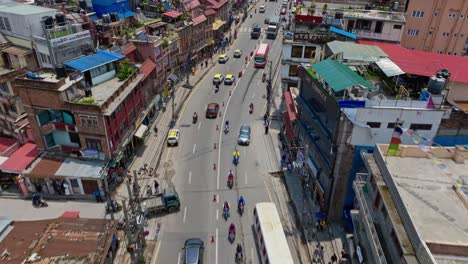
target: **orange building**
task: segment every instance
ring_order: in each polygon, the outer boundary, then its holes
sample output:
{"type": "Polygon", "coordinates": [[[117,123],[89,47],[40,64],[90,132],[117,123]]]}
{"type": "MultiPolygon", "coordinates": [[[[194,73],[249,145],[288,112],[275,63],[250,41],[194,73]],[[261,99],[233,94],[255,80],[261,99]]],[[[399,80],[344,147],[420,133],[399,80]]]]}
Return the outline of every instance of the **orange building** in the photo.
{"type": "Polygon", "coordinates": [[[401,43],[405,48],[414,49],[450,55],[464,56],[468,56],[468,1],[464,0],[411,0],[407,7],[407,13],[405,29],[402,38],[401,43]]]}

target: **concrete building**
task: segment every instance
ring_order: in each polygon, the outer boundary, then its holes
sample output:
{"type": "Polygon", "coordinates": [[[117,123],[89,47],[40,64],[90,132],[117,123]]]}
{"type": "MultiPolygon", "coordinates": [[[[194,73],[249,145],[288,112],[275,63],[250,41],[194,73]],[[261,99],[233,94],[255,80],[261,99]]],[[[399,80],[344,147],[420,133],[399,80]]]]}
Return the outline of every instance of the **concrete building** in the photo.
{"type": "Polygon", "coordinates": [[[356,262],[379,263],[468,263],[468,210],[468,199],[467,195],[468,181],[466,176],[468,157],[468,150],[463,145],[449,148],[439,147],[428,147],[400,145],[396,155],[389,155],[388,145],[377,145],[373,154],[361,153],[365,164],[365,170],[357,174],[353,184],[356,195],[355,204],[356,209],[351,211],[351,216],[354,226],[354,235],[350,246],[352,255],[356,252],[356,262]]]}
{"type": "Polygon", "coordinates": [[[2,222],[0,233],[4,234],[0,239],[0,249],[2,253],[1,259],[3,263],[7,264],[26,263],[40,263],[49,264],[61,262],[68,263],[97,263],[101,264],[112,263],[116,255],[118,247],[117,221],[104,219],[93,219],[79,218],[79,213],[75,212],[65,212],[60,218],[47,220],[29,221],[17,221],[8,223],[2,222]]]}
{"type": "MultiPolygon", "coordinates": [[[[295,121],[284,119],[287,144],[296,165],[301,168],[304,179],[309,183],[311,196],[321,206],[321,211],[331,220],[341,220],[353,205],[352,180],[362,165],[359,156],[360,150],[371,151],[376,143],[385,143],[390,141],[394,128],[397,124],[412,132],[412,136],[401,138],[405,144],[421,144],[430,145],[438,130],[441,120],[450,116],[442,109],[436,108],[428,101],[407,93],[399,94],[405,89],[402,83],[403,79],[407,87],[416,84],[405,78],[395,67],[392,76],[387,69],[374,69],[370,66],[362,66],[360,71],[355,65],[351,68],[336,61],[328,59],[312,65],[302,64],[299,70],[299,94],[296,99],[297,103],[297,111],[289,108],[288,113],[290,117],[296,115],[295,121]],[[392,80],[400,85],[400,91],[390,91],[394,84],[384,83],[381,79],[392,80]],[[356,73],[360,72],[365,78],[356,73]],[[393,77],[388,78],[385,73],[393,77]]],[[[286,94],[286,103],[291,105],[292,98],[286,94]]],[[[416,88],[423,90],[424,86],[416,88]]]]}
{"type": "Polygon", "coordinates": [[[453,0],[449,1],[441,0],[412,0],[408,2],[407,11],[407,21],[402,38],[401,44],[408,49],[413,49],[449,55],[464,56],[468,56],[468,28],[466,25],[468,10],[468,2],[464,0],[453,0]]]}

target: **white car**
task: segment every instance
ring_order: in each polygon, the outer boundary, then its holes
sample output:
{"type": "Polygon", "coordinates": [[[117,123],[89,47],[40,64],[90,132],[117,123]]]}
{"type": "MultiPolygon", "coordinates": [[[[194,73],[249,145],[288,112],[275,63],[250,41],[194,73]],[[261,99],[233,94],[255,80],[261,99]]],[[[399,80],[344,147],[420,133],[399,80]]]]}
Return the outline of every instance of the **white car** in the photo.
{"type": "Polygon", "coordinates": [[[236,49],[234,52],[234,58],[240,58],[242,55],[242,50],[240,49],[236,49]]]}
{"type": "Polygon", "coordinates": [[[265,13],[266,8],[265,5],[261,5],[259,8],[259,13],[265,13]]]}
{"type": "Polygon", "coordinates": [[[224,84],[227,85],[231,85],[233,84],[235,80],[235,76],[231,74],[227,74],[225,79],[224,80],[224,84]]]}
{"type": "Polygon", "coordinates": [[[229,59],[228,55],[224,54],[221,54],[218,60],[219,63],[226,63],[229,59]]]}

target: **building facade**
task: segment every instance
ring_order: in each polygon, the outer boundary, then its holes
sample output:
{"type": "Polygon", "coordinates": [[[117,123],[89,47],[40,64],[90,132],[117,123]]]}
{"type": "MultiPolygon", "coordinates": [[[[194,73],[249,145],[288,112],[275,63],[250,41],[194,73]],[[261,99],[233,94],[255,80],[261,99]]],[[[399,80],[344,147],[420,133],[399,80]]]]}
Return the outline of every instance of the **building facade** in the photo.
{"type": "Polygon", "coordinates": [[[407,19],[401,44],[408,49],[414,49],[449,55],[464,56],[468,56],[468,28],[466,25],[468,18],[468,2],[463,0],[454,0],[450,1],[438,0],[413,0],[409,2],[407,9],[407,19]]]}

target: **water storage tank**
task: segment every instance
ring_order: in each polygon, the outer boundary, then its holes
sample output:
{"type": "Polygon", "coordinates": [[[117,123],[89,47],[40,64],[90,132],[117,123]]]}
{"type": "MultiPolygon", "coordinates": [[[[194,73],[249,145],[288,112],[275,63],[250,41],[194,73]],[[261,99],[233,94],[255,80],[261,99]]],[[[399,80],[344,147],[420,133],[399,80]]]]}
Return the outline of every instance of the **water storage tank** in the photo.
{"type": "Polygon", "coordinates": [[[335,19],[343,19],[343,12],[336,12],[335,15],[335,19]]]}
{"type": "Polygon", "coordinates": [[[79,5],[80,9],[86,10],[87,6],[87,4],[86,0],[79,0],[79,5]]]}
{"type": "Polygon", "coordinates": [[[432,76],[429,81],[428,87],[428,91],[433,94],[441,94],[442,90],[444,89],[445,83],[445,79],[441,77],[432,76]]]}
{"type": "Polygon", "coordinates": [[[111,23],[111,19],[109,14],[103,14],[102,17],[103,23],[107,24],[110,23],[111,23]]]}
{"type": "Polygon", "coordinates": [[[57,13],[55,16],[56,20],[56,24],[60,26],[62,26],[66,24],[65,21],[66,23],[66,19],[64,14],[62,13],[57,13]]]}
{"type": "Polygon", "coordinates": [[[65,66],[62,64],[60,64],[55,66],[55,71],[57,78],[58,79],[67,77],[66,70],[65,66]]]}
{"type": "Polygon", "coordinates": [[[112,22],[117,22],[118,20],[118,13],[116,12],[112,12],[114,13],[110,13],[110,17],[112,22]]]}
{"type": "Polygon", "coordinates": [[[395,11],[399,8],[399,2],[395,1],[396,2],[393,2],[392,10],[395,11]]]}
{"type": "Polygon", "coordinates": [[[53,19],[51,16],[45,16],[47,17],[43,17],[43,20],[46,28],[52,28],[54,24],[53,19]]]}

